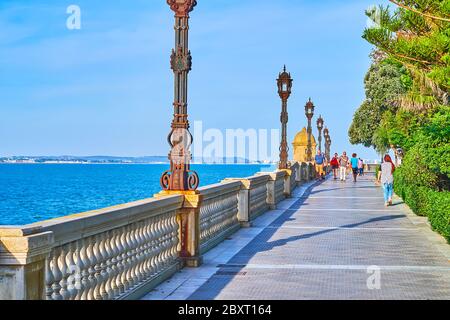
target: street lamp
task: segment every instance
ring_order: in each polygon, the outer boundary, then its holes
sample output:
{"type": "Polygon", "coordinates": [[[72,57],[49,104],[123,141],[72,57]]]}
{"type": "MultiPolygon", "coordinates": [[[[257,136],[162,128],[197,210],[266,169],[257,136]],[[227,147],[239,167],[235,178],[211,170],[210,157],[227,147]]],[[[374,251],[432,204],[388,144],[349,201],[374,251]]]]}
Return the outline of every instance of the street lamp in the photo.
{"type": "Polygon", "coordinates": [[[290,96],[292,87],[293,80],[291,77],[290,73],[286,72],[286,66],[284,66],[283,72],[279,74],[279,78],[277,80],[278,89],[278,93],[282,101],[282,109],[280,119],[282,127],[281,139],[280,148],[280,156],[279,169],[288,169],[288,155],[287,132],[288,115],[287,108],[287,101],[290,96]]]}
{"type": "Polygon", "coordinates": [[[329,141],[330,137],[329,136],[329,130],[326,126],[324,130],[323,129],[325,141],[325,154],[328,161],[330,161],[330,156],[329,141]]]}
{"type": "Polygon", "coordinates": [[[317,121],[317,128],[319,132],[318,143],[319,141],[319,150],[322,151],[322,132],[324,124],[324,120],[323,119],[320,115],[317,121]]]}
{"type": "Polygon", "coordinates": [[[167,0],[167,3],[175,13],[175,47],[172,51],[171,58],[171,68],[174,74],[174,114],[171,126],[171,131],[168,136],[168,141],[171,147],[169,155],[170,165],[170,169],[162,174],[160,181],[163,190],[168,191],[194,191],[198,188],[199,182],[199,178],[196,172],[190,170],[190,163],[192,156],[189,150],[193,139],[189,129],[189,125],[187,108],[188,74],[191,69],[192,63],[192,59],[188,44],[189,18],[189,14],[197,4],[196,0],[167,0]]]}
{"type": "Polygon", "coordinates": [[[308,135],[307,152],[307,161],[311,162],[312,160],[312,129],[311,122],[314,115],[314,111],[315,107],[313,103],[309,97],[309,100],[305,106],[305,114],[308,120],[307,137],[308,135]]]}

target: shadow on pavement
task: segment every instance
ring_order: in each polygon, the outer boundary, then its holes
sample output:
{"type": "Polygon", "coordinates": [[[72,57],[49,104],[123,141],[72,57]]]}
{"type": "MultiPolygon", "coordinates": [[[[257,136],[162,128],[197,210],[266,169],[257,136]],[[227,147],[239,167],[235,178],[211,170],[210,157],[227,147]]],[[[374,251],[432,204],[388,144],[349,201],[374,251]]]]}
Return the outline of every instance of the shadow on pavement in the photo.
{"type": "Polygon", "coordinates": [[[246,265],[257,253],[271,250],[277,247],[282,247],[291,242],[307,239],[329,233],[339,231],[339,228],[354,228],[380,221],[386,221],[404,218],[405,214],[393,215],[387,215],[369,219],[361,222],[343,225],[339,227],[319,231],[290,237],[273,241],[269,241],[284,223],[295,220],[292,216],[303,206],[308,205],[304,203],[310,195],[327,190],[337,190],[335,189],[328,189],[316,191],[311,191],[316,187],[320,185],[323,181],[318,181],[307,189],[302,197],[296,201],[279,217],[270,224],[279,228],[267,228],[243,248],[232,258],[228,261],[232,261],[235,257],[239,256],[239,264],[221,265],[219,271],[222,275],[217,279],[217,274],[212,277],[202,286],[187,299],[190,300],[212,300],[216,298],[227,285],[233,281],[246,265]],[[249,253],[257,244],[262,249],[249,255],[242,255],[243,252],[249,253]],[[214,284],[210,284],[210,280],[214,278],[214,284]]]}

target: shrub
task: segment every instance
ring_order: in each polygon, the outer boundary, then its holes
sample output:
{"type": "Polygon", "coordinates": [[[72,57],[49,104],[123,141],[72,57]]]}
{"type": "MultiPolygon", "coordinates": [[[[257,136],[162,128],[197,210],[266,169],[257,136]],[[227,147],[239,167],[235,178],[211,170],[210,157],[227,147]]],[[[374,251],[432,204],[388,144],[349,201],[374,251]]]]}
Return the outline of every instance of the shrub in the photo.
{"type": "Polygon", "coordinates": [[[427,208],[426,216],[427,215],[433,228],[440,233],[450,242],[450,192],[446,191],[442,192],[431,191],[428,192],[428,197],[427,202],[429,205],[427,208]]]}
{"type": "Polygon", "coordinates": [[[405,202],[411,209],[415,213],[419,215],[428,217],[432,228],[444,236],[450,244],[450,192],[446,191],[437,191],[428,187],[413,185],[405,179],[405,171],[411,169],[403,166],[395,172],[395,181],[394,185],[395,191],[405,202]]]}

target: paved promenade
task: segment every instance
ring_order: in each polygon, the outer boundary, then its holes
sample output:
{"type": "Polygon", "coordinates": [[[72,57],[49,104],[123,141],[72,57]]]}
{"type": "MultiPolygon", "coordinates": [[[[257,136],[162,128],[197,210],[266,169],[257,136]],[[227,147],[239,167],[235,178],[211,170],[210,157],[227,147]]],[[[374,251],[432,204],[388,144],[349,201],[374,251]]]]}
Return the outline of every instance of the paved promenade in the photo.
{"type": "Polygon", "coordinates": [[[143,298],[147,300],[160,299],[182,300],[187,299],[229,299],[233,300],[250,299],[298,300],[303,299],[450,299],[450,246],[438,235],[431,231],[424,218],[416,216],[396,197],[392,207],[385,208],[381,189],[373,184],[373,176],[367,176],[354,184],[350,179],[346,183],[329,179],[321,184],[307,185],[296,189],[293,198],[283,201],[276,210],[270,211],[256,220],[251,228],[242,229],[226,241],[206,254],[203,266],[197,269],[184,269],[143,298]]]}

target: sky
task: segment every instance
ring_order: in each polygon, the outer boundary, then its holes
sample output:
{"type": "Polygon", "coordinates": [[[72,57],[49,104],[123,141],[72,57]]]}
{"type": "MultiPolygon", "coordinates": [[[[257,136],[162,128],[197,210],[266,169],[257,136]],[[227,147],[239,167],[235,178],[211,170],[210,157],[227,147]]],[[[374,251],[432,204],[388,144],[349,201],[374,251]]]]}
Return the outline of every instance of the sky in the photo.
{"type": "MultiPolygon", "coordinates": [[[[169,149],[166,139],[172,118],[173,76],[169,66],[169,57],[174,42],[172,13],[164,0],[57,0],[0,0],[0,156],[25,155],[106,155],[125,156],[166,155],[169,149]],[[67,7],[74,4],[81,8],[81,30],[69,30],[66,25],[67,7]]],[[[280,127],[280,103],[275,80],[285,63],[294,80],[293,92],[288,104],[289,117],[288,132],[290,142],[306,123],[304,106],[309,97],[315,102],[317,115],[322,114],[333,141],[332,152],[355,152],[367,159],[379,158],[374,151],[360,146],[351,146],[348,140],[348,130],[354,112],[364,99],[363,78],[370,64],[371,46],[360,37],[368,22],[363,10],[384,1],[348,0],[343,1],[329,0],[198,0],[198,5],[191,14],[190,47],[193,58],[193,68],[189,76],[189,114],[191,122],[202,120],[204,129],[274,129],[280,127]]]]}

